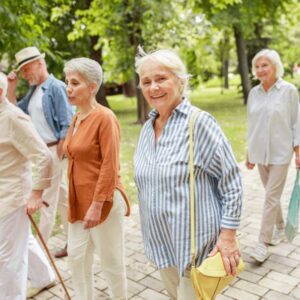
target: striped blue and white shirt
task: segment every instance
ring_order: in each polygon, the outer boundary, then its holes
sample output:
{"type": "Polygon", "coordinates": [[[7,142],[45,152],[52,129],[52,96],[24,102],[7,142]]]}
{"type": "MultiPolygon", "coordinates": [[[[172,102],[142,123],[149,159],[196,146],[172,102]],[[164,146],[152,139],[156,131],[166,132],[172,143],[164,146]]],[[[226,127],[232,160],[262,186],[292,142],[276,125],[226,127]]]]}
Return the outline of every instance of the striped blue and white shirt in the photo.
{"type": "MultiPolygon", "coordinates": [[[[172,266],[177,266],[181,277],[191,262],[190,235],[189,140],[188,122],[193,111],[197,109],[190,104],[187,100],[183,100],[174,110],[169,118],[157,143],[155,143],[155,134],[153,124],[158,113],[154,109],[150,114],[150,118],[143,126],[137,146],[134,159],[135,171],[135,179],[138,190],[141,224],[144,242],[145,254],[158,268],[166,268],[172,266]]],[[[227,140],[219,126],[211,115],[203,111],[197,115],[194,131],[195,198],[195,229],[197,266],[205,258],[215,245],[221,227],[232,229],[237,229],[240,221],[242,198],[242,186],[240,172],[230,146],[227,140]]]]}

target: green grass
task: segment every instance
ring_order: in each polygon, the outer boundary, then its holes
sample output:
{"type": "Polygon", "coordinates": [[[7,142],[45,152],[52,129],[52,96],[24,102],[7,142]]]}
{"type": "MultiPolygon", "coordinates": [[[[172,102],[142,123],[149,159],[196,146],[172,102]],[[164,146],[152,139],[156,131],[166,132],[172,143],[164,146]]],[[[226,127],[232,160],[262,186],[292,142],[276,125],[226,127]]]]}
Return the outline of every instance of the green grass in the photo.
{"type": "MultiPolygon", "coordinates": [[[[191,93],[190,98],[192,103],[203,110],[207,111],[213,115],[219,123],[232,146],[235,155],[238,161],[245,160],[246,146],[246,108],[243,104],[242,95],[238,94],[236,85],[232,86],[229,90],[224,90],[222,95],[221,90],[217,85],[209,84],[209,88],[202,87],[191,93]]],[[[133,169],[133,157],[135,148],[141,127],[142,126],[136,123],[136,102],[135,98],[128,98],[119,95],[108,97],[109,104],[117,116],[121,125],[121,151],[120,155],[122,180],[129,198],[132,203],[137,202],[137,193],[133,178],[134,174],[133,169]]]]}

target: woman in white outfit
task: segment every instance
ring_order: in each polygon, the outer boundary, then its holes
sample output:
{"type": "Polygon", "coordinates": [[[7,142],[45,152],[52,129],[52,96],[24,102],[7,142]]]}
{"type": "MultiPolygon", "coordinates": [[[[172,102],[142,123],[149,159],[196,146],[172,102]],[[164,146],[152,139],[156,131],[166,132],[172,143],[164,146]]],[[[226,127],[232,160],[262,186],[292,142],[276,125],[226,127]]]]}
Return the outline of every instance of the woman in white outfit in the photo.
{"type": "Polygon", "coordinates": [[[281,242],[284,237],[284,222],[280,203],[280,199],[286,180],[289,164],[295,152],[295,164],[298,169],[300,165],[299,151],[300,137],[299,96],[296,87],[281,78],[284,71],[282,63],[277,52],[269,49],[264,49],[257,53],[252,61],[252,71],[255,76],[261,83],[250,90],[248,101],[248,153],[246,163],[247,168],[251,170],[257,165],[261,180],[265,188],[265,200],[258,245],[255,248],[251,256],[258,262],[262,262],[268,257],[268,245],[275,245],[281,242]]]}
{"type": "Polygon", "coordinates": [[[29,220],[27,214],[32,214],[41,207],[43,190],[50,186],[52,157],[48,149],[35,130],[29,118],[18,108],[6,99],[7,79],[5,75],[0,72],[0,191],[0,298],[7,300],[25,300],[26,294],[27,277],[30,281],[35,293],[47,286],[55,281],[55,276],[43,252],[31,232],[29,220]],[[31,160],[36,164],[34,182],[31,183],[31,160]],[[27,268],[30,261],[30,269],[27,268]]]}

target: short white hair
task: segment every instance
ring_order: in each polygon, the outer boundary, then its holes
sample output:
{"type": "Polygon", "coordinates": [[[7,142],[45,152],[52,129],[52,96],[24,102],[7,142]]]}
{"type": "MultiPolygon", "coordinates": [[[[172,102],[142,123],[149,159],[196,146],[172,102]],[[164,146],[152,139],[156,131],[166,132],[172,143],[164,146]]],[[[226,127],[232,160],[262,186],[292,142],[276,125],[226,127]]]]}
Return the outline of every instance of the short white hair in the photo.
{"type": "Polygon", "coordinates": [[[140,76],[142,70],[145,64],[149,62],[156,62],[169,70],[182,81],[184,89],[183,90],[183,94],[186,95],[188,90],[188,83],[190,75],[187,73],[186,66],[177,54],[173,51],[166,49],[157,50],[149,53],[144,52],[141,46],[138,49],[138,53],[135,59],[135,67],[136,73],[140,76]]]}
{"type": "Polygon", "coordinates": [[[7,77],[4,73],[0,72],[0,87],[3,91],[1,98],[4,98],[6,96],[8,84],[7,77]]]}
{"type": "Polygon", "coordinates": [[[96,83],[96,88],[97,86],[96,93],[98,91],[102,83],[103,77],[103,73],[102,69],[100,65],[97,61],[94,60],[89,58],[82,57],[80,58],[75,58],[65,63],[64,70],[63,70],[65,74],[76,72],[80,73],[88,83],[96,83]]]}
{"type": "Polygon", "coordinates": [[[252,73],[256,78],[256,70],[255,66],[258,59],[261,59],[259,58],[264,57],[270,60],[273,65],[275,66],[276,72],[276,78],[279,78],[283,76],[284,72],[284,68],[279,55],[277,51],[270,49],[263,49],[256,54],[252,60],[252,73]]]}

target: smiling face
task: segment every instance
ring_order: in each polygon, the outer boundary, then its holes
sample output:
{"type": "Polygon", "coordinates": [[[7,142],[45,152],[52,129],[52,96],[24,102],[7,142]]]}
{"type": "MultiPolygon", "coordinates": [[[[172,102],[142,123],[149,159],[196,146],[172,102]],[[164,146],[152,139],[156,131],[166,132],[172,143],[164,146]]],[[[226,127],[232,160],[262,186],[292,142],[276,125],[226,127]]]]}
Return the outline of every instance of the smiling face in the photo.
{"type": "Polygon", "coordinates": [[[256,76],[263,84],[266,83],[272,84],[273,83],[276,81],[276,69],[274,65],[271,61],[271,60],[266,57],[261,57],[256,61],[255,66],[255,72],[256,76]]]}
{"type": "Polygon", "coordinates": [[[82,107],[88,104],[93,99],[95,91],[95,84],[91,84],[87,82],[85,78],[78,72],[71,72],[66,74],[66,79],[65,79],[67,87],[67,92],[70,104],[75,106],[82,107]]]}
{"type": "Polygon", "coordinates": [[[176,106],[180,103],[182,98],[183,84],[181,80],[172,72],[165,67],[158,63],[151,61],[145,62],[145,64],[142,68],[140,74],[140,85],[143,94],[149,105],[153,107],[160,113],[162,112],[170,114],[176,106]]]}

